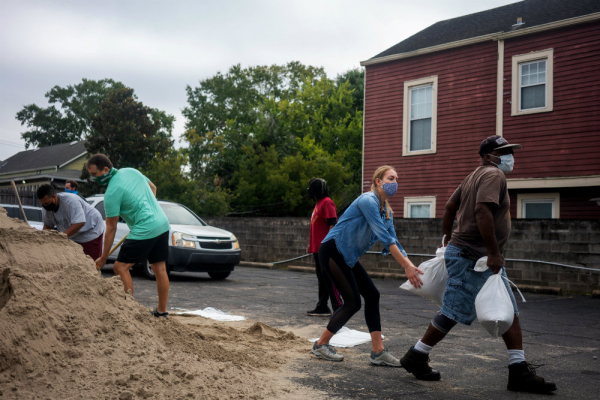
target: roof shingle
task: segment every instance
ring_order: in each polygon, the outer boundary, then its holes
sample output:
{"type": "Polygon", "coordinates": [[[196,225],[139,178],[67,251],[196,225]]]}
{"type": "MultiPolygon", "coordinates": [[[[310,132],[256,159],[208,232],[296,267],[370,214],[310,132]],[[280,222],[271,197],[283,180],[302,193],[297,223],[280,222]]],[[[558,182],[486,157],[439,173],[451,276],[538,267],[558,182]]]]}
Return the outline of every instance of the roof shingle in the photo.
{"type": "Polygon", "coordinates": [[[415,51],[421,49],[500,32],[508,32],[512,30],[526,28],[600,12],[600,0],[525,0],[516,3],[443,21],[438,22],[373,57],[372,59],[415,51]],[[519,27],[513,27],[520,16],[524,24],[519,27]]]}

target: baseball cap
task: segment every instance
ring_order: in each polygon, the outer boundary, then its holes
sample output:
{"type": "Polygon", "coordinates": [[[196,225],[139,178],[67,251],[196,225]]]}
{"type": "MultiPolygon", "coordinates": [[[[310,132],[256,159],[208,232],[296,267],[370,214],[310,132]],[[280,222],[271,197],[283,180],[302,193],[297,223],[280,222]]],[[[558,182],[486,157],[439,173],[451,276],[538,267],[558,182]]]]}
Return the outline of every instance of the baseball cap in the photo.
{"type": "Polygon", "coordinates": [[[483,157],[483,155],[491,153],[493,151],[505,148],[512,148],[515,150],[522,148],[522,146],[518,144],[509,144],[507,140],[503,137],[498,135],[494,135],[489,137],[482,141],[480,146],[479,153],[480,156],[483,157]]]}

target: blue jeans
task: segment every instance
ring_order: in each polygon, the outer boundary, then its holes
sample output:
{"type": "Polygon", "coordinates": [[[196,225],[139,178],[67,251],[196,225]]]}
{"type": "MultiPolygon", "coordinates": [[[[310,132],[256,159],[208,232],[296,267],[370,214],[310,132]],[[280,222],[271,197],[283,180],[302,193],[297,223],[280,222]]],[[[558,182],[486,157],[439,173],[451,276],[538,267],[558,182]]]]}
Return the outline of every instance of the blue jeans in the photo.
{"type": "MultiPolygon", "coordinates": [[[[447,317],[455,321],[469,326],[476,319],[475,298],[489,277],[494,273],[489,269],[483,272],[479,272],[473,271],[476,261],[459,256],[462,249],[449,244],[446,249],[445,254],[445,264],[448,274],[447,284],[443,299],[441,313],[447,317]]],[[[519,316],[515,298],[507,280],[503,280],[513,304],[515,315],[519,316]]],[[[504,267],[501,272],[502,276],[506,277],[504,267]]]]}

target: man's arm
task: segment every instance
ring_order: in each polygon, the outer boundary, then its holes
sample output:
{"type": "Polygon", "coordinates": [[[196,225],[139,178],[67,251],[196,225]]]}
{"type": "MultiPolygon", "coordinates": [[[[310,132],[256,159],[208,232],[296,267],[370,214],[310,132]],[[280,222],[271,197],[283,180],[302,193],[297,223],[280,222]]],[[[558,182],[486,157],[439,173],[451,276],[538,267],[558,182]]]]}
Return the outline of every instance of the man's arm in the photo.
{"type": "Polygon", "coordinates": [[[72,236],[81,230],[81,229],[85,224],[85,222],[81,222],[83,223],[77,223],[73,224],[66,230],[63,232],[68,236],[66,237],[70,237],[72,236]]]}
{"type": "Polygon", "coordinates": [[[494,274],[498,273],[504,265],[504,258],[500,253],[495,234],[495,229],[493,216],[491,206],[487,203],[477,203],[475,207],[475,214],[479,230],[488,251],[488,259],[487,264],[494,274]]]}
{"type": "Polygon", "coordinates": [[[157,189],[155,185],[150,181],[148,181],[148,183],[155,197],[156,197],[157,189]]]}
{"type": "Polygon", "coordinates": [[[101,257],[96,260],[96,264],[98,269],[102,268],[106,263],[110,250],[113,244],[119,218],[118,216],[114,217],[106,218],[106,230],[104,236],[104,247],[103,252],[101,257]]]}
{"type": "Polygon", "coordinates": [[[453,225],[457,212],[459,208],[459,204],[458,204],[451,200],[449,200],[446,204],[444,212],[443,217],[442,225],[443,235],[445,235],[444,245],[447,246],[451,238],[452,234],[452,229],[453,225]]]}

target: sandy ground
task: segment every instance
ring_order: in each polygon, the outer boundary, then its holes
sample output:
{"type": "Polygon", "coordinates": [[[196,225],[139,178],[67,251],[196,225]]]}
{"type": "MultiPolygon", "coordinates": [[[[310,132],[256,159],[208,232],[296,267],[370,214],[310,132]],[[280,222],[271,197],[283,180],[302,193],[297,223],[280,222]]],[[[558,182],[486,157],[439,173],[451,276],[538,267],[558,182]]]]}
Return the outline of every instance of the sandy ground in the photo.
{"type": "Polygon", "coordinates": [[[289,378],[301,378],[301,374],[289,368],[299,358],[306,358],[310,345],[292,332],[275,329],[260,322],[217,323],[200,317],[174,316],[168,319],[152,317],[147,309],[130,296],[124,294],[119,277],[103,279],[96,270],[92,260],[84,255],[80,246],[68,240],[64,234],[38,231],[21,222],[8,218],[0,207],[0,398],[5,399],[127,399],[276,398],[306,399],[322,397],[322,393],[295,384],[289,378]]]}

